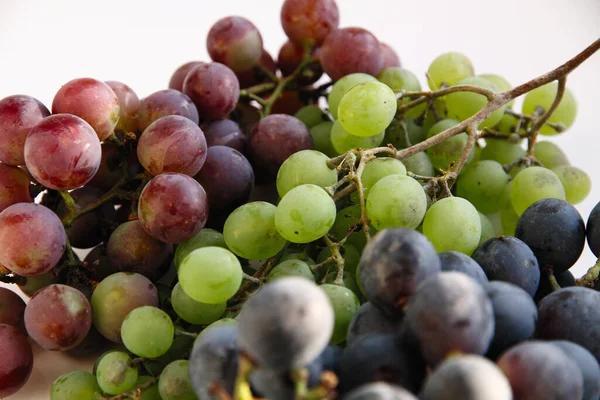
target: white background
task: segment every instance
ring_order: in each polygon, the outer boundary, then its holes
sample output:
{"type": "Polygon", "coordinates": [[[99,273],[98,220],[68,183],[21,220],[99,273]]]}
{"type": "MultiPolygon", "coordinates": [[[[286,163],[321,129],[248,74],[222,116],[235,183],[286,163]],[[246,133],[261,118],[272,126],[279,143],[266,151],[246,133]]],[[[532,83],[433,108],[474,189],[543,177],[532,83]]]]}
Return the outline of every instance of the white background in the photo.
{"type": "MultiPolygon", "coordinates": [[[[70,0],[0,0],[0,98],[17,93],[32,95],[50,107],[55,92],[70,79],[88,76],[103,80],[118,80],[128,84],[142,97],[167,86],[171,74],[180,64],[192,60],[208,60],[205,45],[206,34],[214,21],[229,15],[242,15],[251,20],[261,31],[266,49],[274,56],[286,39],[279,23],[280,0],[169,0],[114,0],[92,1],[70,0]]],[[[600,36],[600,0],[503,0],[499,1],[465,0],[338,0],[342,26],[360,26],[371,30],[379,39],[392,45],[400,56],[403,66],[415,72],[424,83],[424,74],[430,62],[439,54],[453,50],[463,52],[471,58],[478,73],[498,73],[516,85],[555,67],[570,58],[600,36]]],[[[592,194],[578,208],[585,219],[600,197],[600,123],[600,54],[596,54],[569,77],[568,84],[579,102],[579,116],[569,131],[553,139],[563,147],[573,164],[587,171],[593,179],[592,194]]],[[[60,354],[38,351],[33,375],[25,388],[10,399],[47,399],[51,382],[62,373],[77,368],[91,369],[91,363],[77,362],[60,354]]],[[[573,271],[580,276],[596,260],[587,249],[573,271]]]]}

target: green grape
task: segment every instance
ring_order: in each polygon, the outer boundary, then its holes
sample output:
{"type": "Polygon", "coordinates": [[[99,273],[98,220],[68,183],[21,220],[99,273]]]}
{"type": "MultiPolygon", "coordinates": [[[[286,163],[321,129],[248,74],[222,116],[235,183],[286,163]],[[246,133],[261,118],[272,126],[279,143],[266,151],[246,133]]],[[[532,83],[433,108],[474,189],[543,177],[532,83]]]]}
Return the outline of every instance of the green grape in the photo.
{"type": "Polygon", "coordinates": [[[197,400],[197,398],[192,387],[189,375],[188,360],[178,360],[167,365],[161,374],[159,379],[158,388],[162,400],[197,400]]]}
{"type": "Polygon", "coordinates": [[[554,168],[552,170],[559,178],[565,190],[566,200],[572,204],[577,204],[583,201],[590,194],[592,183],[590,177],[586,172],[576,167],[567,165],[554,168]]]}
{"type": "Polygon", "coordinates": [[[570,165],[570,163],[567,156],[559,146],[552,142],[546,141],[540,141],[536,143],[534,149],[533,154],[536,159],[541,162],[543,166],[549,169],[554,169],[561,166],[565,166],[570,165]]]}
{"type": "Polygon", "coordinates": [[[381,179],[387,176],[397,174],[406,175],[406,169],[402,162],[394,158],[388,157],[379,157],[367,162],[361,176],[361,181],[363,185],[365,198],[367,197],[371,187],[381,179]]]}
{"type": "Polygon", "coordinates": [[[256,201],[245,204],[239,207],[231,213],[225,222],[223,231],[225,243],[232,252],[241,257],[252,260],[257,260],[270,258],[280,252],[285,245],[285,240],[277,231],[274,221],[276,210],[276,206],[266,202],[260,201],[256,201]]]}
{"type": "Polygon", "coordinates": [[[313,184],[324,188],[332,185],[336,183],[338,179],[336,170],[328,167],[327,162],[330,158],[321,152],[313,150],[303,150],[293,154],[284,161],[278,172],[276,182],[278,192],[280,197],[282,197],[293,188],[303,184],[313,184]]]}
{"type": "Polygon", "coordinates": [[[326,114],[316,105],[307,105],[296,112],[294,116],[305,124],[307,127],[309,129],[323,122],[328,120],[326,114]]]}
{"type": "MultiPolygon", "coordinates": [[[[159,391],[157,383],[152,385],[141,390],[140,397],[135,399],[129,397],[123,400],[162,400],[159,391]]],[[[143,385],[144,385],[153,380],[153,378],[149,376],[139,376],[134,388],[138,388],[143,385]]]]}
{"type": "Polygon", "coordinates": [[[428,81],[430,89],[435,90],[439,89],[444,84],[448,86],[454,85],[463,79],[474,76],[474,68],[470,59],[461,53],[457,52],[448,52],[439,56],[433,61],[429,67],[428,72],[429,77],[428,81]]]}
{"type": "Polygon", "coordinates": [[[196,236],[186,241],[182,242],[177,245],[174,257],[174,263],[177,269],[188,254],[197,249],[203,247],[212,246],[216,246],[224,248],[227,248],[223,234],[213,229],[205,228],[200,231],[196,236]]]}
{"type": "MultiPolygon", "coordinates": [[[[481,77],[491,82],[496,85],[500,92],[503,92],[511,89],[514,87],[503,77],[498,75],[492,74],[482,74],[477,76],[481,77]]],[[[511,108],[514,104],[514,100],[512,100],[507,104],[507,108],[511,108]]]]}
{"type": "Polygon", "coordinates": [[[429,157],[423,150],[413,155],[402,160],[403,163],[408,171],[414,174],[422,176],[434,176],[435,172],[433,166],[429,157]]]}
{"type": "Polygon", "coordinates": [[[323,153],[330,157],[334,157],[338,154],[332,144],[331,139],[331,133],[334,123],[329,121],[330,122],[323,122],[315,126],[310,129],[310,133],[313,140],[314,149],[323,153]]]}
{"type": "MultiPolygon", "coordinates": [[[[505,113],[500,120],[495,126],[494,129],[500,132],[507,133],[515,133],[519,120],[518,118],[510,114],[505,113]]],[[[523,131],[522,127],[519,131],[523,131]]]]}
{"type": "Polygon", "coordinates": [[[347,92],[339,103],[338,112],[339,121],[348,132],[354,135],[362,137],[368,137],[380,134],[387,128],[395,116],[397,108],[397,101],[394,92],[386,85],[380,82],[374,81],[372,82],[365,82],[357,85],[347,92]]]}
{"type": "Polygon", "coordinates": [[[134,388],[138,378],[138,369],[136,365],[128,354],[120,351],[113,351],[104,355],[97,365],[96,372],[97,383],[102,391],[110,395],[117,395],[128,391],[134,388]]]}
{"type": "Polygon", "coordinates": [[[403,118],[402,120],[394,119],[385,132],[384,142],[393,146],[398,149],[406,148],[419,143],[426,139],[428,130],[433,125],[425,124],[425,123],[421,125],[417,124],[414,119],[408,118],[403,118]]]}
{"type": "Polygon", "coordinates": [[[286,277],[293,276],[297,276],[305,278],[313,282],[316,280],[311,270],[306,262],[296,259],[291,259],[281,262],[273,268],[267,277],[267,282],[286,277]]]}
{"type": "Polygon", "coordinates": [[[231,318],[223,318],[209,325],[202,330],[198,336],[196,340],[198,339],[207,332],[215,328],[225,326],[237,326],[239,322],[235,319],[231,318]]]}
{"type": "Polygon", "coordinates": [[[414,179],[404,175],[389,175],[376,183],[372,188],[366,203],[367,213],[373,226],[380,231],[387,228],[396,227],[403,227],[411,229],[415,229],[422,221],[427,209],[427,200],[426,195],[420,183],[414,179]]]}
{"type": "Polygon", "coordinates": [[[282,263],[283,261],[292,260],[299,260],[304,262],[310,267],[308,268],[313,268],[315,265],[315,261],[311,258],[306,255],[306,253],[302,252],[291,252],[289,253],[284,253],[284,255],[280,258],[279,262],[282,263]]]}
{"type": "Polygon", "coordinates": [[[514,178],[510,194],[511,202],[516,213],[520,216],[529,206],[538,201],[547,198],[556,198],[565,200],[565,190],[558,176],[553,172],[546,168],[534,166],[525,169],[519,172],[514,178]]]}
{"type": "Polygon", "coordinates": [[[478,245],[481,237],[481,222],[478,211],[469,201],[459,197],[452,197],[439,200],[430,207],[425,216],[423,224],[423,233],[432,243],[438,252],[449,251],[458,251],[470,256],[478,245]]]}
{"type": "Polygon", "coordinates": [[[51,388],[50,400],[90,400],[94,399],[96,395],[100,393],[100,389],[95,376],[87,371],[76,370],[64,374],[54,381],[51,388]]]}
{"type": "MultiPolygon", "coordinates": [[[[391,88],[396,93],[402,90],[407,91],[421,91],[421,85],[416,75],[410,71],[406,69],[398,67],[390,67],[383,69],[377,77],[378,80],[391,88]]],[[[405,114],[406,116],[412,118],[416,118],[424,112],[427,104],[423,103],[409,110],[405,114]]],[[[404,98],[400,100],[400,104],[405,104],[414,99],[408,98],[404,98]]]]}
{"type": "MultiPolygon", "coordinates": [[[[194,338],[182,335],[175,335],[171,346],[167,352],[158,358],[150,360],[144,360],[143,365],[144,369],[150,374],[157,377],[168,364],[174,361],[185,357],[191,347],[193,346],[194,338]]],[[[187,329],[194,331],[200,328],[200,326],[190,325],[187,329]]]]}
{"type": "MultiPolygon", "coordinates": [[[[359,263],[361,255],[355,247],[348,243],[344,243],[340,250],[340,252],[344,260],[344,273],[350,273],[354,274],[359,263]]],[[[324,247],[317,257],[317,262],[320,263],[324,262],[332,255],[331,251],[328,247],[324,247]]],[[[332,261],[331,264],[334,265],[336,261],[332,261]]]]}
{"type": "Polygon", "coordinates": [[[488,239],[496,236],[495,230],[492,223],[488,217],[480,212],[479,211],[479,215],[481,224],[481,234],[480,238],[479,245],[486,241],[488,239]]]}
{"type": "Polygon", "coordinates": [[[174,326],[172,321],[168,314],[158,308],[150,306],[144,306],[133,310],[128,314],[123,323],[122,328],[122,337],[124,345],[129,351],[138,356],[148,358],[156,358],[166,353],[172,345],[174,333],[174,326]]]}
{"type": "Polygon", "coordinates": [[[335,203],[331,197],[320,187],[312,184],[304,184],[296,187],[289,191],[281,200],[277,207],[275,215],[275,225],[279,233],[285,238],[293,243],[306,243],[311,242],[322,237],[331,229],[336,217],[336,208],[335,203]]]}
{"type": "Polygon", "coordinates": [[[467,164],[471,164],[481,161],[481,155],[483,148],[479,145],[476,142],[473,153],[473,157],[472,159],[467,161],[467,164]]]}
{"type": "MultiPolygon", "coordinates": [[[[433,166],[436,168],[446,170],[452,162],[457,161],[465,148],[468,138],[467,133],[460,133],[426,150],[433,166]]],[[[428,133],[428,138],[436,135],[458,124],[460,122],[449,119],[444,119],[432,126],[428,133]]],[[[473,155],[472,154],[468,157],[472,159],[473,155]]]]}
{"type": "Polygon", "coordinates": [[[334,83],[331,91],[328,96],[328,101],[329,111],[334,119],[338,119],[338,107],[342,99],[347,92],[355,86],[361,83],[371,81],[376,81],[376,78],[370,75],[362,73],[354,73],[345,76],[334,83]]]}
{"type": "MultiPolygon", "coordinates": [[[[484,95],[473,92],[464,91],[460,91],[449,94],[445,97],[449,117],[461,121],[465,120],[477,113],[488,103],[488,99],[484,95]]],[[[460,81],[455,85],[471,85],[487,89],[496,93],[500,91],[496,85],[489,81],[480,77],[469,77],[460,81]]],[[[495,111],[479,125],[480,129],[486,127],[490,128],[496,125],[503,117],[505,105],[495,111]]]]}
{"type": "Polygon", "coordinates": [[[469,166],[462,171],[458,179],[457,186],[457,195],[466,199],[470,202],[480,211],[485,214],[489,214],[497,212],[500,208],[499,199],[509,181],[510,177],[504,170],[501,164],[492,160],[483,160],[469,166]]]}
{"type": "Polygon", "coordinates": [[[362,137],[353,135],[346,131],[339,121],[336,121],[333,126],[331,132],[331,141],[335,150],[338,154],[342,154],[352,149],[358,148],[369,149],[377,146],[381,144],[385,136],[385,132],[369,137],[362,137]]]}
{"type": "MultiPolygon", "coordinates": [[[[528,92],[523,102],[522,112],[525,114],[533,114],[537,107],[541,107],[545,112],[550,108],[555,98],[558,87],[558,82],[552,82],[528,92]]],[[[558,106],[548,120],[551,123],[559,123],[568,129],[573,123],[576,117],[577,111],[577,103],[575,98],[570,90],[566,88],[562,99],[558,106]]],[[[540,130],[540,133],[544,135],[554,135],[562,133],[545,124],[540,130]]]]}
{"type": "Polygon", "coordinates": [[[341,286],[330,284],[325,284],[320,286],[329,299],[334,311],[334,327],[331,339],[331,343],[338,344],[345,341],[349,325],[354,315],[358,310],[360,303],[356,295],[349,289],[341,286]]]}
{"type": "Polygon", "coordinates": [[[356,226],[359,222],[361,215],[361,210],[359,205],[352,205],[341,210],[337,213],[335,222],[330,232],[338,241],[344,239],[348,233],[350,228],[356,227],[345,242],[352,245],[360,252],[364,249],[367,240],[361,226],[356,226]]]}
{"type": "Polygon", "coordinates": [[[178,272],[180,285],[187,295],[196,301],[207,304],[218,304],[226,301],[234,295],[241,285],[243,273],[241,265],[236,256],[231,252],[225,249],[218,247],[204,247],[191,252],[182,262],[178,272]]]}
{"type": "Polygon", "coordinates": [[[481,160],[493,160],[503,165],[511,164],[523,158],[527,152],[518,144],[514,144],[502,139],[486,139],[486,144],[481,153],[481,160]]]}
{"type": "Polygon", "coordinates": [[[358,281],[356,277],[353,273],[348,272],[344,270],[343,280],[344,286],[352,291],[358,299],[361,304],[366,301],[364,295],[359,287],[358,281]]]}
{"type": "Polygon", "coordinates": [[[212,323],[219,319],[224,313],[227,307],[226,302],[215,304],[206,304],[198,302],[194,300],[186,294],[178,282],[173,289],[171,295],[171,305],[178,316],[186,322],[197,325],[207,325],[212,323]]]}
{"type": "Polygon", "coordinates": [[[515,234],[516,227],[519,217],[515,211],[511,201],[511,196],[510,196],[512,189],[513,181],[510,181],[506,187],[502,194],[499,202],[500,206],[500,217],[501,233],[506,236],[514,236],[515,234]]]}

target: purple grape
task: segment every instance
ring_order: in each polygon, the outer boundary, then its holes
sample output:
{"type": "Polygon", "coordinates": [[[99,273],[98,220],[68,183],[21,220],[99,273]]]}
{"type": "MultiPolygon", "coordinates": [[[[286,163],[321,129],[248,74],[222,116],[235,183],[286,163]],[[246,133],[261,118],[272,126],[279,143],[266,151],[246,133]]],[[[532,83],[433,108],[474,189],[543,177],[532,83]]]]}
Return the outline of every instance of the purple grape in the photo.
{"type": "Polygon", "coordinates": [[[183,84],[186,77],[189,72],[195,67],[203,63],[199,61],[191,61],[184,64],[177,68],[171,77],[168,87],[171,89],[177,90],[181,92],[183,91],[183,84]]]}
{"type": "Polygon", "coordinates": [[[108,258],[106,247],[106,245],[102,244],[89,251],[84,260],[87,270],[91,272],[93,280],[98,282],[115,273],[119,272],[118,269],[111,265],[108,258]]]}
{"type": "Polygon", "coordinates": [[[456,271],[465,273],[482,285],[486,285],[489,281],[485,273],[476,261],[463,253],[452,251],[448,251],[439,253],[441,264],[441,271],[456,271]]]}
{"type": "Polygon", "coordinates": [[[120,166],[122,155],[118,145],[110,141],[105,141],[101,146],[102,153],[99,168],[94,176],[87,185],[99,189],[103,192],[107,192],[118,182],[122,175],[122,170],[120,166]]]}
{"type": "Polygon", "coordinates": [[[178,90],[169,89],[158,91],[153,93],[141,100],[137,114],[138,128],[142,132],[155,121],[165,116],[176,115],[190,119],[197,126],[199,122],[198,111],[189,97],[178,90]]]}
{"type": "Polygon", "coordinates": [[[339,11],[335,0],[286,0],[282,6],[280,18],[282,26],[288,38],[299,45],[310,44],[320,45],[331,32],[336,29],[339,23],[339,11]]]}
{"type": "MultiPolygon", "coordinates": [[[[302,63],[304,54],[304,48],[288,40],[279,50],[277,61],[277,65],[285,77],[293,73],[302,63]]],[[[319,62],[314,64],[304,70],[300,78],[297,80],[299,84],[305,86],[317,82],[323,74],[323,70],[319,62]]],[[[315,58],[317,52],[313,51],[312,57],[315,58]]]]}
{"type": "Polygon", "coordinates": [[[246,149],[248,139],[242,131],[237,123],[231,120],[226,119],[222,120],[217,120],[209,122],[203,129],[208,146],[227,146],[235,149],[242,153],[244,153],[246,149]]]}
{"type": "Polygon", "coordinates": [[[600,201],[592,210],[589,215],[587,222],[586,231],[587,242],[590,249],[595,256],[598,257],[600,256],[600,201]]]}
{"type": "Polygon", "coordinates": [[[261,59],[263,48],[263,44],[261,35],[257,28],[249,21],[243,17],[235,16],[230,16],[217,21],[211,28],[208,33],[206,42],[209,55],[213,61],[221,63],[225,65],[235,72],[245,71],[253,67],[261,59]]]}
{"type": "Polygon", "coordinates": [[[277,69],[275,62],[272,57],[267,51],[263,49],[261,57],[257,64],[254,65],[251,69],[244,71],[236,72],[241,89],[247,88],[270,80],[269,76],[262,71],[261,67],[265,68],[270,71],[274,75],[276,75],[277,69]]]}
{"type": "Polygon", "coordinates": [[[106,81],[105,83],[112,89],[117,96],[120,108],[120,113],[119,120],[115,128],[117,130],[128,132],[135,132],[137,129],[137,115],[140,105],[140,101],[136,93],[127,85],[123,83],[115,81],[106,81]]]}
{"type": "Polygon", "coordinates": [[[21,297],[14,292],[4,287],[0,287],[0,324],[4,324],[13,326],[24,331],[24,312],[26,304],[21,298],[21,297]]]}
{"type": "Polygon", "coordinates": [[[18,329],[12,326],[4,324],[0,324],[0,361],[0,398],[4,398],[10,396],[15,393],[26,383],[30,376],[33,366],[33,354],[31,346],[22,332],[18,329]]]}
{"type": "Polygon", "coordinates": [[[380,43],[380,50],[383,55],[384,60],[382,70],[386,68],[393,67],[400,67],[401,65],[400,59],[395,51],[392,47],[385,43],[380,43]]]}
{"type": "Polygon", "coordinates": [[[392,319],[377,307],[370,302],[366,302],[358,309],[350,323],[346,339],[346,343],[349,345],[355,341],[366,335],[377,334],[391,334],[397,332],[401,323],[401,319],[392,319]]]}
{"type": "Polygon", "coordinates": [[[18,203],[23,203],[32,202],[32,198],[30,194],[30,180],[26,172],[19,168],[0,163],[0,212],[12,205],[18,203]]]}
{"type": "Polygon", "coordinates": [[[183,92],[192,99],[198,110],[201,119],[208,120],[222,119],[232,112],[238,102],[239,96],[239,83],[237,78],[233,71],[226,66],[216,62],[199,65],[192,69],[186,77],[183,87],[183,92]]]}

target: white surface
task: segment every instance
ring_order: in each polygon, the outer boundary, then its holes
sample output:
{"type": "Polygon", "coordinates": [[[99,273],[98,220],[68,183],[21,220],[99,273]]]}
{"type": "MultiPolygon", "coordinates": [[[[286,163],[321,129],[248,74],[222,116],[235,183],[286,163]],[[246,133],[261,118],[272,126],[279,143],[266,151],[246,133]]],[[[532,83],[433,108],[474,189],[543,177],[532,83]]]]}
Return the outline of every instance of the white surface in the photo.
{"type": "MultiPolygon", "coordinates": [[[[33,95],[50,107],[53,96],[60,86],[73,78],[88,76],[103,80],[119,80],[131,86],[141,97],[166,87],[171,74],[180,64],[192,60],[208,60],[205,45],[206,33],[216,20],[231,14],[246,16],[260,29],[267,50],[274,56],[286,39],[279,21],[280,0],[193,0],[188,1],[128,0],[83,1],[73,0],[0,0],[0,98],[17,93],[33,95]]],[[[410,1],[406,0],[338,0],[342,26],[362,26],[396,49],[405,67],[415,72],[424,83],[424,74],[430,62],[439,54],[452,50],[461,51],[471,58],[478,73],[498,73],[514,84],[521,83],[553,68],[570,58],[600,36],[600,0],[549,1],[545,0],[451,0],[410,1]]],[[[600,138],[598,115],[600,103],[600,54],[596,54],[570,76],[568,84],[579,102],[578,118],[570,130],[554,140],[564,148],[573,164],[591,173],[593,181],[592,194],[578,208],[585,219],[600,197],[600,179],[598,153],[600,138]]],[[[47,399],[51,382],[62,373],[91,364],[76,363],[65,356],[44,352],[37,352],[33,376],[23,390],[10,398],[16,400],[47,399]]],[[[587,248],[574,270],[579,276],[596,261],[587,248]]]]}

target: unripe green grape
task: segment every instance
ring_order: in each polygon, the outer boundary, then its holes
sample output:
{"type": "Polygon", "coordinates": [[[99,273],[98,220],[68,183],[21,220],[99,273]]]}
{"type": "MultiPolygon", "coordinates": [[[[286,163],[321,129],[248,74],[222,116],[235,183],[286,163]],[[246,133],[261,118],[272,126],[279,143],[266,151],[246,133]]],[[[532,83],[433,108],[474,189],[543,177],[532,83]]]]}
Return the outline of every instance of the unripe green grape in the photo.
{"type": "Polygon", "coordinates": [[[345,341],[349,325],[354,315],[360,306],[359,300],[352,290],[346,287],[330,284],[325,284],[320,286],[327,296],[333,308],[334,314],[334,326],[331,338],[331,343],[338,344],[345,341]]]}
{"type": "Polygon", "coordinates": [[[523,158],[527,152],[518,144],[514,144],[502,139],[486,139],[486,146],[482,149],[481,156],[481,160],[493,160],[503,165],[511,164],[523,158]]]}
{"type": "Polygon", "coordinates": [[[186,322],[197,325],[208,325],[216,321],[224,314],[227,307],[226,302],[214,304],[208,304],[197,302],[185,293],[180,283],[177,283],[173,289],[171,295],[171,305],[178,316],[186,322]]]}
{"type": "Polygon", "coordinates": [[[294,116],[301,121],[310,129],[319,124],[323,122],[328,121],[326,114],[316,105],[307,105],[296,112],[294,116]]]}
{"type": "Polygon", "coordinates": [[[529,206],[538,201],[547,198],[555,198],[565,200],[565,190],[558,176],[549,169],[541,167],[533,166],[520,171],[514,178],[510,194],[511,202],[516,213],[520,216],[529,206]]]}
{"type": "Polygon", "coordinates": [[[128,354],[120,351],[112,351],[102,356],[102,358],[98,363],[96,370],[96,377],[98,384],[102,391],[110,395],[117,395],[133,388],[137,382],[138,376],[138,369],[136,365],[128,354]]]}
{"type": "Polygon", "coordinates": [[[429,78],[428,80],[429,86],[431,90],[437,90],[444,84],[451,86],[455,84],[463,79],[474,76],[474,68],[472,62],[464,54],[457,52],[448,52],[437,57],[430,65],[428,71],[429,78]]]}
{"type": "Polygon", "coordinates": [[[51,387],[50,400],[87,400],[94,399],[95,395],[99,394],[100,390],[95,376],[87,371],[76,370],[66,373],[55,380],[51,387]]]}
{"type": "Polygon", "coordinates": [[[460,174],[457,184],[457,195],[466,199],[470,202],[481,212],[485,214],[490,214],[499,211],[500,207],[499,201],[500,197],[509,181],[510,177],[504,170],[501,164],[495,161],[489,160],[483,160],[468,166],[460,174]]]}
{"type": "MultiPolygon", "coordinates": [[[[147,387],[141,390],[139,400],[165,400],[161,398],[158,387],[158,382],[148,387],[146,384],[154,379],[149,376],[139,376],[134,388],[138,388],[143,385],[147,387]]],[[[132,397],[128,397],[123,400],[138,400],[132,397]]]]}
{"type": "MultiPolygon", "coordinates": [[[[390,87],[396,94],[402,90],[409,92],[410,91],[421,91],[421,85],[416,75],[409,70],[399,67],[389,67],[384,69],[383,69],[377,77],[378,80],[390,87]]],[[[406,111],[405,115],[410,118],[415,118],[421,115],[427,107],[426,102],[406,111]]],[[[400,104],[406,104],[414,99],[406,97],[399,101],[400,104]]]]}
{"type": "Polygon", "coordinates": [[[327,164],[329,157],[321,152],[313,150],[303,150],[293,154],[284,161],[278,172],[276,182],[277,190],[281,198],[290,190],[297,186],[304,184],[313,184],[324,188],[332,185],[337,182],[337,173],[335,169],[329,168],[327,164]]]}
{"type": "MultiPolygon", "coordinates": [[[[552,82],[528,92],[523,102],[522,112],[525,114],[533,114],[537,107],[541,107],[545,112],[550,108],[555,98],[558,87],[558,82],[552,82]]],[[[548,120],[551,123],[559,123],[563,125],[568,129],[573,123],[576,117],[577,111],[577,102],[571,91],[566,88],[562,99],[558,106],[548,120]]],[[[560,133],[546,124],[540,129],[540,133],[544,135],[556,135],[560,133]]]]}
{"type": "Polygon", "coordinates": [[[552,142],[546,141],[538,141],[534,148],[533,154],[536,159],[541,162],[543,166],[549,169],[553,169],[561,166],[565,166],[570,165],[570,163],[567,156],[559,146],[552,142]]]}
{"type": "Polygon", "coordinates": [[[566,200],[572,204],[578,204],[584,200],[590,194],[592,183],[590,177],[586,172],[576,167],[567,165],[553,168],[552,170],[559,178],[565,190],[566,200]]]}
{"type": "Polygon", "coordinates": [[[379,146],[383,141],[385,135],[384,131],[376,135],[368,137],[362,137],[350,134],[342,125],[339,120],[334,123],[331,132],[331,140],[333,147],[338,154],[343,154],[349,150],[357,148],[368,149],[379,146]]]}
{"type": "Polygon", "coordinates": [[[479,245],[486,241],[488,239],[496,236],[496,233],[492,223],[488,217],[480,212],[479,211],[479,215],[481,224],[481,235],[479,243],[479,245]]]}
{"type": "Polygon", "coordinates": [[[363,185],[365,197],[367,197],[371,187],[381,179],[387,176],[395,174],[406,175],[406,169],[402,162],[394,158],[388,157],[379,157],[381,158],[376,158],[366,163],[365,167],[361,176],[361,181],[363,185]]]}
{"type": "Polygon", "coordinates": [[[451,197],[438,200],[428,209],[423,222],[423,233],[432,243],[438,252],[451,251],[458,251],[470,256],[478,245],[481,237],[481,222],[479,214],[475,207],[471,203],[464,199],[459,197],[451,197]]]}
{"type": "Polygon", "coordinates": [[[339,121],[348,132],[354,135],[362,137],[368,137],[380,134],[387,128],[395,116],[397,108],[397,101],[394,92],[386,85],[377,81],[365,82],[355,86],[346,93],[339,103],[338,112],[339,121]]]}
{"type": "Polygon", "coordinates": [[[189,368],[187,360],[176,360],[165,367],[160,376],[158,387],[160,395],[163,400],[197,400],[197,398],[192,387],[189,375],[189,368]]]}
{"type": "MultiPolygon", "coordinates": [[[[426,150],[433,166],[439,169],[446,170],[452,162],[456,162],[460,157],[466,145],[469,136],[465,133],[460,133],[426,150]]],[[[460,122],[449,119],[444,119],[432,126],[428,133],[428,138],[432,137],[458,124],[460,122]]],[[[472,159],[473,155],[472,152],[468,159],[472,159]]]]}
{"type": "Polygon", "coordinates": [[[332,144],[331,139],[331,133],[334,123],[329,121],[330,122],[323,122],[315,126],[310,129],[310,133],[313,140],[314,149],[323,153],[330,157],[334,157],[338,154],[332,144]]]}
{"type": "Polygon", "coordinates": [[[328,101],[329,111],[334,119],[338,119],[338,107],[342,99],[347,92],[355,86],[361,83],[371,81],[376,81],[376,78],[370,75],[363,73],[354,73],[345,76],[334,83],[331,91],[328,96],[328,101]]]}
{"type": "MultiPolygon", "coordinates": [[[[499,92],[503,92],[511,89],[514,87],[503,77],[498,75],[492,74],[480,74],[479,77],[487,80],[491,82],[496,85],[499,90],[499,92]]],[[[514,104],[514,99],[507,103],[507,108],[511,108],[514,104]]]]}
{"type": "Polygon", "coordinates": [[[422,176],[429,176],[431,177],[435,175],[435,171],[428,155],[423,151],[421,151],[413,155],[402,160],[403,163],[408,171],[414,174],[422,176]]]}
{"type": "Polygon", "coordinates": [[[196,236],[186,241],[179,243],[176,248],[174,259],[174,263],[177,269],[181,262],[189,253],[198,248],[210,246],[215,246],[227,248],[223,235],[223,234],[213,229],[205,228],[200,231],[196,236]]]}
{"type": "Polygon", "coordinates": [[[296,259],[291,259],[281,262],[273,268],[267,277],[267,282],[286,277],[293,276],[297,276],[305,278],[315,283],[315,278],[307,263],[303,261],[296,259]]]}
{"type": "MultiPolygon", "coordinates": [[[[488,99],[484,95],[473,92],[464,91],[461,91],[448,94],[445,98],[449,117],[459,121],[463,121],[469,118],[481,110],[488,103],[488,99]]],[[[469,77],[460,81],[455,85],[472,85],[491,90],[496,93],[500,91],[495,84],[480,77],[469,77]]],[[[480,129],[486,127],[490,128],[496,125],[502,118],[506,106],[502,106],[485,119],[479,126],[480,129]]]]}
{"type": "MultiPolygon", "coordinates": [[[[360,261],[361,255],[353,245],[346,243],[341,247],[340,252],[344,260],[344,274],[350,273],[354,274],[358,265],[360,261]]],[[[317,257],[317,262],[320,263],[325,262],[332,254],[331,249],[327,247],[324,247],[317,257]]],[[[331,261],[331,265],[335,265],[337,263],[335,261],[331,261]]]]}
{"type": "Polygon", "coordinates": [[[173,343],[174,331],[174,326],[172,321],[168,314],[158,308],[150,306],[144,306],[133,310],[128,314],[123,323],[122,328],[122,337],[125,347],[132,353],[140,357],[151,358],[156,358],[166,353],[173,343]]]}

